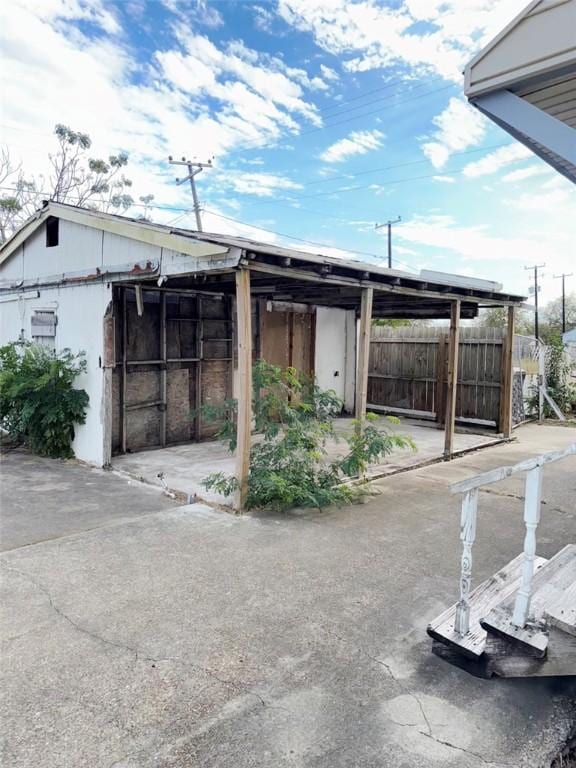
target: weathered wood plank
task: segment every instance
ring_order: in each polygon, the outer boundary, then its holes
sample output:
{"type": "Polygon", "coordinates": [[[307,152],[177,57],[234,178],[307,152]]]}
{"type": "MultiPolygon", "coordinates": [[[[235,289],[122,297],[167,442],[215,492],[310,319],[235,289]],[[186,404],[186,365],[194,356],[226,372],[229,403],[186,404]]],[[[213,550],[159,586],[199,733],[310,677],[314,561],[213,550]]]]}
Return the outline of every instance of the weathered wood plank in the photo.
{"type": "Polygon", "coordinates": [[[356,382],[355,413],[356,420],[364,419],[366,411],[368,380],[368,370],[370,347],[370,338],[372,311],[373,295],[373,288],[362,288],[360,323],[358,341],[357,369],[356,382]]]}
{"type": "Polygon", "coordinates": [[[517,644],[490,635],[486,645],[485,658],[485,669],[489,676],[494,676],[515,678],[522,677],[541,677],[576,676],[576,638],[554,627],[550,629],[547,652],[545,658],[539,658],[533,655],[527,650],[521,650],[517,644]]]}
{"type": "Polygon", "coordinates": [[[446,414],[444,457],[450,460],[453,450],[454,430],[455,426],[456,404],[458,373],[459,335],[460,319],[460,311],[461,305],[459,300],[451,302],[451,315],[449,339],[448,364],[448,378],[446,414]]]}
{"type": "Polygon", "coordinates": [[[501,362],[501,377],[502,385],[500,393],[500,430],[504,437],[510,437],[512,430],[512,413],[513,357],[514,335],[514,307],[508,307],[506,335],[502,349],[501,362]]]}
{"type": "Polygon", "coordinates": [[[564,592],[559,595],[548,604],[544,612],[544,617],[546,621],[550,626],[554,626],[563,631],[576,637],[576,579],[564,592]]]}
{"type": "MultiPolygon", "coordinates": [[[[468,633],[462,638],[455,630],[455,623],[456,611],[458,603],[454,604],[428,625],[427,632],[432,638],[458,649],[458,651],[470,657],[477,658],[483,653],[486,639],[486,631],[480,626],[480,619],[490,613],[493,608],[511,595],[515,594],[521,579],[522,555],[519,555],[498,572],[475,588],[469,595],[470,612],[469,629],[468,633]]],[[[547,562],[545,558],[537,557],[536,562],[536,569],[540,568],[547,562]]]]}
{"type": "Polygon", "coordinates": [[[561,550],[533,575],[529,620],[524,627],[515,626],[512,621],[516,598],[514,594],[505,599],[480,621],[482,628],[515,642],[520,646],[533,649],[543,657],[546,653],[548,642],[548,633],[544,615],[548,606],[552,606],[576,580],[576,544],[570,544],[561,550]]]}
{"type": "Polygon", "coordinates": [[[240,269],[236,273],[237,340],[238,348],[238,406],[237,427],[236,476],[239,486],[237,505],[240,510],[244,508],[247,491],[250,461],[251,439],[252,399],[252,348],[250,272],[245,269],[240,269]]]}

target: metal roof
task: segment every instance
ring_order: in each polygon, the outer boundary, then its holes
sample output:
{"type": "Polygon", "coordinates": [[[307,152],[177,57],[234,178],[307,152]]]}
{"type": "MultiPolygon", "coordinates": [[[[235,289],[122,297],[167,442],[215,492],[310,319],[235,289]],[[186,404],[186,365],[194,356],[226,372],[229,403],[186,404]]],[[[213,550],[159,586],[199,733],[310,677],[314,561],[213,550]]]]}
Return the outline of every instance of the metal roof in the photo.
{"type": "Polygon", "coordinates": [[[171,277],[229,271],[243,265],[261,273],[275,274],[279,280],[307,280],[317,283],[318,290],[342,287],[354,290],[369,285],[377,291],[400,296],[417,296],[424,300],[448,302],[458,298],[467,304],[517,304],[523,302],[525,297],[500,292],[501,285],[493,281],[435,272],[427,272],[417,275],[354,259],[343,259],[236,236],[202,232],[146,222],[128,217],[88,210],[60,203],[49,202],[22,227],[0,250],[0,266],[51,215],[144,242],[151,243],[192,257],[173,273],[169,263],[162,265],[161,274],[171,277]]]}

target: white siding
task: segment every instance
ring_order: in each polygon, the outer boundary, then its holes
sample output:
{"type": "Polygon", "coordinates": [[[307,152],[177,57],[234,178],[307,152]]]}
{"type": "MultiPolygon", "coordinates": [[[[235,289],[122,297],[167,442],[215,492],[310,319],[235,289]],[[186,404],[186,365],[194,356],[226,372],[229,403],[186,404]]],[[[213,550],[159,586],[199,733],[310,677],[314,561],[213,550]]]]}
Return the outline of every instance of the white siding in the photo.
{"type": "Polygon", "coordinates": [[[319,306],[316,310],[315,369],[316,378],[319,386],[324,389],[332,389],[344,402],[346,411],[353,411],[354,405],[356,341],[356,324],[354,311],[319,306]]]}
{"type": "Polygon", "coordinates": [[[24,247],[22,244],[0,268],[0,281],[5,282],[9,284],[18,282],[24,279],[24,247]]]}
{"type": "Polygon", "coordinates": [[[103,377],[101,362],[103,347],[103,317],[112,294],[105,284],[94,284],[46,289],[30,292],[22,294],[23,298],[17,298],[15,294],[3,296],[0,302],[0,345],[18,339],[22,330],[26,339],[31,340],[31,318],[35,310],[54,310],[58,321],[56,332],[56,350],[70,348],[73,352],[86,351],[87,372],[77,379],[77,386],[87,391],[90,399],[86,423],[77,427],[73,446],[76,457],[84,461],[101,466],[104,462],[102,409],[103,377]]]}
{"type": "Polygon", "coordinates": [[[528,12],[524,11],[474,58],[466,68],[466,93],[468,97],[499,88],[505,88],[527,78],[552,72],[574,64],[576,57],[576,0],[543,0],[528,12]]]}

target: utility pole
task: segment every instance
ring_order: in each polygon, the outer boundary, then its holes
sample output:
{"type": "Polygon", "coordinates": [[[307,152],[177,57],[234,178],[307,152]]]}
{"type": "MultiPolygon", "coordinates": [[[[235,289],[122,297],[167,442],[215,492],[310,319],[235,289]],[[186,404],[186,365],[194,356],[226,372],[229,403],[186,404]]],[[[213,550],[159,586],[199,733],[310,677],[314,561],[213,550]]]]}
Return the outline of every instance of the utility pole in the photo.
{"type": "Polygon", "coordinates": [[[392,269],[392,225],[396,224],[401,222],[401,216],[399,216],[394,220],[389,220],[385,223],[379,224],[375,224],[375,229],[379,229],[385,226],[387,227],[388,263],[388,268],[392,269]]]}
{"type": "Polygon", "coordinates": [[[198,231],[202,233],[202,226],[200,214],[200,207],[195,184],[195,176],[200,173],[203,169],[212,167],[212,161],[210,160],[206,163],[192,161],[182,157],[181,161],[173,160],[172,156],[169,156],[169,163],[173,165],[182,165],[188,167],[188,175],[181,179],[176,179],[176,184],[179,185],[189,180],[193,199],[194,210],[198,231]]]}
{"type": "Polygon", "coordinates": [[[563,273],[559,275],[553,275],[554,278],[562,278],[562,333],[564,334],[566,331],[566,318],[565,295],[565,278],[573,276],[574,273],[563,273]]]}
{"type": "Polygon", "coordinates": [[[546,266],[545,264],[539,264],[541,265],[527,266],[524,267],[525,270],[533,270],[534,274],[534,288],[535,310],[535,314],[534,331],[536,339],[540,338],[539,337],[539,320],[538,297],[538,270],[546,266]]]}

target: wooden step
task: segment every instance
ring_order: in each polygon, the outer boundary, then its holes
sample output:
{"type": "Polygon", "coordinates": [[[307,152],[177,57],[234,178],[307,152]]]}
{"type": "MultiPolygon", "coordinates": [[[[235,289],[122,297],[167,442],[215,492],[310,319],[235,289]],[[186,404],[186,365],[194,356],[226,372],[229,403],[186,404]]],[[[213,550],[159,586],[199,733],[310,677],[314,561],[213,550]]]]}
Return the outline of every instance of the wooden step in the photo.
{"type": "Polygon", "coordinates": [[[576,544],[570,544],[561,550],[542,567],[536,571],[533,578],[529,620],[524,627],[517,627],[511,623],[516,595],[511,593],[480,620],[482,628],[532,651],[540,658],[545,657],[548,644],[548,626],[545,614],[550,607],[554,613],[558,604],[563,610],[565,591],[571,588],[576,578],[576,544]]]}
{"type": "MultiPolygon", "coordinates": [[[[461,636],[454,630],[454,625],[457,603],[451,606],[428,625],[427,632],[434,640],[452,647],[472,659],[478,659],[484,651],[486,640],[486,630],[480,625],[480,620],[491,612],[493,608],[509,597],[515,594],[520,584],[523,555],[520,554],[494,575],[482,583],[470,593],[470,627],[468,632],[465,636],[461,636]]],[[[535,562],[536,569],[542,568],[548,561],[544,558],[536,557],[535,562]]]]}
{"type": "Polygon", "coordinates": [[[563,595],[561,595],[550,605],[546,608],[544,616],[549,626],[557,628],[573,636],[576,636],[576,579],[566,590],[563,595]]]}

